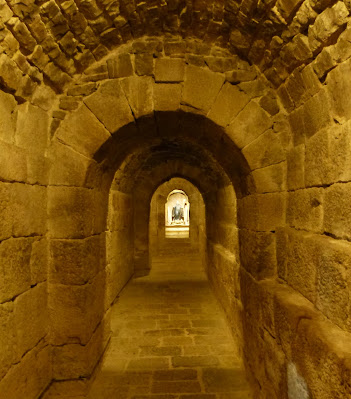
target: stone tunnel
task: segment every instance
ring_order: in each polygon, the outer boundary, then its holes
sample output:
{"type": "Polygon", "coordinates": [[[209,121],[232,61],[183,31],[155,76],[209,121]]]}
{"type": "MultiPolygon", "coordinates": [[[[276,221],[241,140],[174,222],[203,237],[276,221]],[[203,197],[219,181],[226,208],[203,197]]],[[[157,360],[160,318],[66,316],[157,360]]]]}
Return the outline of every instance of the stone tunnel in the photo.
{"type": "Polygon", "coordinates": [[[0,0],[0,399],[348,399],[351,393],[351,1],[345,0],[0,0]],[[188,222],[186,238],[167,237],[167,230],[179,231],[166,223],[172,212],[164,207],[173,190],[186,193],[188,222]]]}

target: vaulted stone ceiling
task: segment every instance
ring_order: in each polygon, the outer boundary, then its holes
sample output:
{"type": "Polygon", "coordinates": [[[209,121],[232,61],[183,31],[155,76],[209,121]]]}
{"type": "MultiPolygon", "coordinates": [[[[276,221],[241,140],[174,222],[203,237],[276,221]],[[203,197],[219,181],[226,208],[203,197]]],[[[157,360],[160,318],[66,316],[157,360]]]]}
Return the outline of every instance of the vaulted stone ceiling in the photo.
{"type": "Polygon", "coordinates": [[[164,53],[175,54],[194,53],[194,46],[201,55],[201,43],[217,45],[217,56],[235,54],[258,65],[270,80],[277,86],[298,66],[308,62],[326,46],[335,41],[346,25],[351,1],[315,0],[161,0],[138,1],[116,0],[53,0],[45,1],[23,0],[0,0],[0,82],[3,87],[20,99],[27,99],[43,80],[58,90],[74,76],[105,56],[114,48],[142,36],[166,36],[164,53]]]}

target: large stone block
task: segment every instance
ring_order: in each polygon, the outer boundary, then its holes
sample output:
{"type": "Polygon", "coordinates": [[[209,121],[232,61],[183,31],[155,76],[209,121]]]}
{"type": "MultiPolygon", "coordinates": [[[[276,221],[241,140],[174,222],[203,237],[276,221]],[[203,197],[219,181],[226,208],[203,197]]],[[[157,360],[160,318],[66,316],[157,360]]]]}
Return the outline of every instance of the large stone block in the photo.
{"type": "Polygon", "coordinates": [[[81,188],[67,187],[50,187],[48,190],[48,224],[51,237],[58,238],[82,238],[91,236],[91,235],[100,233],[105,229],[107,206],[107,198],[103,198],[103,195],[99,191],[81,188]]]}
{"type": "Polygon", "coordinates": [[[275,336],[277,341],[281,346],[288,359],[292,359],[292,355],[294,340],[296,340],[296,332],[298,329],[300,322],[304,319],[311,319],[316,316],[316,311],[313,304],[302,295],[290,287],[284,284],[279,284],[278,286],[272,287],[274,295],[274,304],[273,308],[274,312],[274,322],[276,335],[275,336]]]}
{"type": "MultiPolygon", "coordinates": [[[[50,169],[49,181],[51,185],[59,185],[76,186],[86,186],[89,172],[93,170],[96,162],[77,152],[68,146],[59,142],[55,139],[48,151],[49,152],[48,156],[52,166],[50,169]]],[[[95,179],[99,180],[98,175],[95,179]]]]}
{"type": "Polygon", "coordinates": [[[301,229],[318,233],[323,233],[323,219],[324,213],[323,206],[324,188],[311,188],[309,189],[303,189],[291,192],[288,193],[287,212],[287,224],[297,229],[301,229]]]}
{"type": "Polygon", "coordinates": [[[155,111],[175,111],[179,110],[182,92],[182,88],[180,84],[164,84],[160,83],[154,85],[153,91],[154,95],[154,107],[155,111]]]}
{"type": "Polygon", "coordinates": [[[238,89],[237,86],[234,86],[227,82],[226,82],[219,93],[208,115],[208,117],[221,126],[226,127],[237,115],[246,105],[250,99],[246,94],[238,89]]]}
{"type": "Polygon", "coordinates": [[[325,127],[331,124],[332,120],[330,110],[329,101],[325,88],[311,98],[303,105],[290,114],[289,119],[294,139],[294,145],[304,144],[306,137],[309,138],[325,127]]]}
{"type": "Polygon", "coordinates": [[[17,297],[14,303],[15,326],[17,333],[17,348],[18,356],[21,357],[28,351],[35,347],[41,339],[45,337],[48,333],[48,326],[47,291],[47,283],[44,282],[29,290],[17,297]]]}
{"type": "Polygon", "coordinates": [[[264,193],[284,191],[286,188],[286,179],[287,181],[286,172],[286,162],[282,162],[277,164],[255,170],[251,173],[254,179],[256,191],[258,193],[264,193]]]}
{"type": "Polygon", "coordinates": [[[185,64],[184,59],[178,58],[180,59],[174,58],[167,59],[165,58],[157,58],[155,65],[155,81],[158,82],[172,82],[170,83],[182,82],[184,79],[185,68],[185,64]]]}
{"type": "Polygon", "coordinates": [[[64,143],[72,147],[80,153],[88,157],[92,157],[101,146],[110,138],[110,134],[98,120],[92,112],[88,109],[86,105],[82,105],[80,108],[68,115],[66,119],[61,124],[56,133],[56,137],[64,143]]]}
{"type": "Polygon", "coordinates": [[[110,333],[110,325],[109,314],[107,314],[87,344],[88,345],[72,344],[68,344],[61,346],[54,347],[52,355],[53,357],[53,378],[57,380],[63,380],[80,379],[83,377],[90,378],[107,344],[110,333]]]}
{"type": "Polygon", "coordinates": [[[349,378],[351,369],[350,364],[350,355],[351,351],[350,340],[350,334],[343,331],[334,325],[328,320],[314,317],[312,320],[306,318],[300,322],[292,347],[292,358],[295,363],[299,365],[300,373],[307,384],[311,397],[326,399],[330,398],[341,399],[347,398],[351,394],[351,390],[349,384],[349,378]]]}
{"type": "Polygon", "coordinates": [[[0,345],[1,349],[0,354],[0,379],[2,379],[7,372],[11,365],[19,361],[20,357],[19,359],[17,352],[17,335],[15,327],[14,314],[14,306],[13,302],[7,302],[0,305],[0,345]]]}
{"type": "Polygon", "coordinates": [[[275,234],[273,233],[257,232],[244,229],[240,229],[239,234],[241,261],[242,266],[257,279],[260,280],[265,278],[269,278],[274,276],[276,272],[275,238],[275,234]]]}
{"type": "Polygon", "coordinates": [[[304,128],[306,136],[310,137],[316,133],[321,129],[331,123],[330,107],[329,104],[328,96],[325,89],[324,89],[307,101],[303,107],[303,116],[304,128]]]}
{"type": "Polygon", "coordinates": [[[13,113],[17,104],[13,96],[2,91],[0,91],[0,139],[8,143],[12,143],[14,138],[15,124],[15,119],[13,113]]]}
{"type": "Polygon", "coordinates": [[[351,333],[351,321],[348,310],[351,305],[351,299],[349,293],[349,289],[351,281],[351,245],[349,242],[337,240],[327,237],[319,239],[318,267],[317,278],[317,290],[316,307],[322,311],[327,317],[341,328],[346,329],[351,333]]]}
{"type": "Polygon", "coordinates": [[[55,239],[50,241],[50,250],[51,260],[49,274],[49,280],[51,283],[79,285],[80,284],[85,284],[92,280],[105,265],[105,242],[102,236],[94,236],[85,239],[65,240],[59,240],[55,239]]]}
{"type": "Polygon", "coordinates": [[[0,211],[1,215],[0,222],[0,241],[11,237],[13,229],[13,219],[12,206],[11,208],[12,202],[12,194],[11,196],[12,190],[11,185],[6,183],[0,183],[0,211]]]}
{"type": "Polygon", "coordinates": [[[345,239],[351,239],[351,204],[350,200],[351,190],[351,183],[342,183],[338,184],[335,184],[327,188],[325,192],[324,209],[324,227],[325,231],[337,237],[345,239]]]}
{"type": "Polygon", "coordinates": [[[96,92],[84,99],[84,102],[87,106],[103,124],[110,133],[115,133],[120,128],[134,121],[134,117],[133,116],[127,100],[123,92],[120,82],[117,79],[108,81],[102,84],[96,92]]]}
{"type": "Polygon", "coordinates": [[[299,145],[294,147],[287,152],[287,189],[292,190],[303,188],[305,184],[305,145],[299,145]]]}
{"type": "Polygon", "coordinates": [[[305,163],[306,177],[306,185],[310,186],[315,185],[328,184],[340,181],[348,181],[351,177],[351,141],[350,136],[351,126],[351,122],[348,122],[343,125],[336,125],[321,131],[311,138],[306,143],[306,159],[305,163]]]}
{"type": "Polygon", "coordinates": [[[90,282],[83,285],[74,285],[74,286],[58,284],[49,284],[48,288],[49,292],[49,311],[52,328],[52,341],[54,345],[61,345],[69,343],[77,343],[85,346],[90,340],[97,326],[103,318],[104,310],[105,280],[105,273],[100,273],[90,282]]]}
{"type": "Polygon", "coordinates": [[[349,78],[348,78],[351,74],[351,58],[345,62],[341,64],[331,71],[328,75],[326,80],[328,93],[330,98],[331,98],[332,112],[333,117],[341,123],[343,123],[351,118],[351,83],[349,78]]]}
{"type": "Polygon", "coordinates": [[[21,360],[21,362],[14,365],[0,382],[0,397],[7,398],[11,392],[11,399],[35,398],[40,396],[41,394],[50,382],[52,378],[51,355],[51,347],[46,342],[42,342],[36,347],[25,355],[21,360]]]}
{"type": "Polygon", "coordinates": [[[154,109],[153,98],[153,81],[152,77],[140,77],[134,76],[122,80],[121,85],[129,103],[129,105],[136,119],[144,116],[151,115],[154,109]]]}
{"type": "Polygon", "coordinates": [[[305,154],[305,182],[306,186],[313,186],[317,185],[326,184],[330,181],[330,168],[331,166],[329,160],[329,146],[328,129],[323,129],[310,138],[306,141],[305,154]]]}
{"type": "Polygon", "coordinates": [[[15,141],[18,146],[32,152],[34,151],[43,153],[47,148],[49,137],[49,116],[47,112],[40,108],[27,103],[25,103],[17,107],[17,112],[15,141]]]}
{"type": "Polygon", "coordinates": [[[330,8],[326,8],[322,13],[318,15],[313,25],[309,27],[308,34],[309,41],[312,52],[315,53],[319,51],[323,47],[328,45],[332,43],[332,39],[334,34],[339,30],[341,26],[347,23],[347,18],[349,14],[346,6],[343,1],[338,1],[334,6],[330,8]]]}
{"type": "Polygon", "coordinates": [[[239,148],[242,148],[246,146],[258,137],[264,132],[272,126],[272,121],[269,115],[255,102],[251,100],[232,122],[229,126],[227,130],[228,134],[239,148]]]}
{"type": "Polygon", "coordinates": [[[130,54],[120,54],[115,58],[117,59],[111,59],[107,60],[107,66],[110,80],[111,79],[116,78],[127,77],[133,75],[133,68],[130,56],[130,54]]]}
{"type": "MultiPolygon", "coordinates": [[[[320,249],[316,243],[313,234],[304,232],[301,232],[291,229],[286,231],[288,235],[287,246],[285,250],[286,262],[286,280],[289,285],[313,303],[316,301],[316,290],[318,261],[318,257],[320,249]]],[[[284,248],[280,247],[281,251],[284,248]]]]}
{"type": "Polygon", "coordinates": [[[203,111],[207,113],[214,102],[225,80],[223,75],[196,67],[190,65],[186,67],[185,78],[182,101],[186,104],[203,111]]]}
{"type": "Polygon", "coordinates": [[[45,150],[44,154],[41,154],[33,152],[27,155],[27,182],[32,185],[38,185],[47,186],[49,183],[49,178],[51,166],[51,161],[47,158],[45,150]]]}
{"type": "Polygon", "coordinates": [[[30,263],[31,250],[33,239],[31,238],[21,238],[17,239],[9,239],[0,243],[0,273],[1,277],[0,282],[0,302],[8,301],[20,294],[29,289],[31,284],[30,263]]]}
{"type": "MultiPolygon", "coordinates": [[[[3,141],[0,141],[0,179],[3,181],[14,181],[25,182],[27,179],[27,155],[24,149],[23,149],[11,144],[9,144],[3,141]]],[[[1,128],[1,122],[0,125],[1,128]]]]}
{"type": "Polygon", "coordinates": [[[33,185],[17,184],[12,185],[12,206],[11,204],[13,219],[13,235],[18,237],[36,235],[45,235],[47,227],[47,215],[46,210],[47,192],[46,187],[33,185]]]}
{"type": "Polygon", "coordinates": [[[119,191],[112,190],[110,194],[110,198],[109,217],[108,222],[109,230],[113,231],[116,230],[123,230],[133,225],[133,201],[131,196],[119,191]]]}
{"type": "Polygon", "coordinates": [[[31,286],[33,286],[47,280],[49,259],[48,242],[46,238],[39,237],[41,238],[35,238],[32,244],[32,248],[30,261],[31,281],[31,286]]]}
{"type": "Polygon", "coordinates": [[[289,21],[300,5],[301,4],[301,0],[290,0],[286,1],[282,0],[278,0],[277,4],[277,8],[284,18],[284,19],[289,21]]]}
{"type": "Polygon", "coordinates": [[[285,193],[268,193],[264,194],[250,195],[238,200],[238,222],[239,228],[244,228],[252,230],[265,231],[275,231],[277,227],[285,225],[286,199],[285,193]]]}
{"type": "Polygon", "coordinates": [[[238,230],[236,224],[230,223],[230,221],[226,222],[218,222],[214,225],[214,239],[218,242],[226,249],[234,254],[238,258],[239,251],[239,247],[238,230]]]}
{"type": "Polygon", "coordinates": [[[242,151],[243,154],[252,170],[269,166],[281,162],[285,160],[285,152],[282,146],[279,136],[270,128],[256,139],[247,145],[242,151]]]}

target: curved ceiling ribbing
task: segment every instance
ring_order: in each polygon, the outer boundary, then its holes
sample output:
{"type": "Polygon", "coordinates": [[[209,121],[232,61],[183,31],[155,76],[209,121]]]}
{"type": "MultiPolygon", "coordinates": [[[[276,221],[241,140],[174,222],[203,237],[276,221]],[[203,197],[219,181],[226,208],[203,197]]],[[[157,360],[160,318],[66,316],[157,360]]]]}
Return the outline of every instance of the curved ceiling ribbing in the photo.
{"type": "Polygon", "coordinates": [[[314,0],[162,0],[139,1],[115,0],[47,0],[18,2],[14,0],[5,0],[0,3],[0,84],[21,99],[26,99],[43,80],[48,79],[50,84],[57,89],[71,81],[72,77],[105,56],[114,48],[143,36],[166,37],[165,54],[183,54],[192,46],[201,46],[202,42],[207,44],[215,44],[233,53],[238,53],[257,65],[265,55],[262,63],[269,66],[279,53],[280,49],[298,33],[303,33],[304,44],[308,38],[304,36],[320,11],[334,4],[333,0],[318,1],[314,0]],[[191,39],[199,39],[200,43],[194,43],[191,39]],[[186,43],[182,38],[189,39],[186,43]]]}
{"type": "Polygon", "coordinates": [[[160,164],[169,160],[185,162],[193,167],[200,167],[207,180],[219,186],[224,185],[228,178],[234,185],[239,197],[254,189],[251,179],[249,168],[243,156],[234,144],[219,126],[203,116],[179,111],[174,113],[168,112],[161,113],[164,117],[168,117],[174,120],[171,116],[178,115],[179,123],[175,132],[163,131],[156,128],[156,118],[140,118],[138,123],[145,123],[149,129],[137,129],[133,123],[122,128],[108,140],[95,155],[96,160],[109,177],[105,184],[109,185],[118,170],[116,178],[121,186],[122,191],[128,191],[132,189],[131,183],[137,180],[139,171],[143,171],[143,178],[146,178],[147,173],[160,164]]]}

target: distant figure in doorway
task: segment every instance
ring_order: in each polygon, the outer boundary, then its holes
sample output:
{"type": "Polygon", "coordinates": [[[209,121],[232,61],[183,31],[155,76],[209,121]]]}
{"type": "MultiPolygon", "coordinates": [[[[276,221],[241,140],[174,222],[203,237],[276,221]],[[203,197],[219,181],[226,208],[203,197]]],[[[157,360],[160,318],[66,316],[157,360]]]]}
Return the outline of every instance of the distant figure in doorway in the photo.
{"type": "Polygon", "coordinates": [[[180,204],[178,200],[172,210],[172,223],[179,223],[183,221],[184,221],[184,214],[183,209],[180,204]]]}

